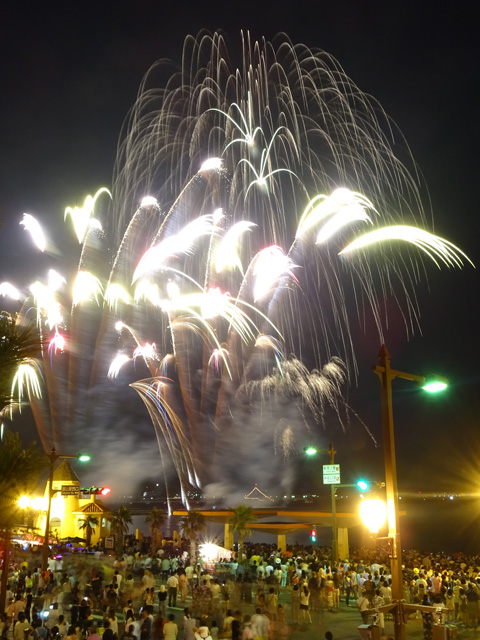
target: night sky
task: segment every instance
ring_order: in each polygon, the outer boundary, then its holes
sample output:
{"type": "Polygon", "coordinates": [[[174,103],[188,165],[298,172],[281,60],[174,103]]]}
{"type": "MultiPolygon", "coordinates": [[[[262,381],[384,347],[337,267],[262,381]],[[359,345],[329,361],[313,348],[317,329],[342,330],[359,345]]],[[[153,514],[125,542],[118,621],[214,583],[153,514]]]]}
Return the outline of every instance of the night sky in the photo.
{"type": "MultiPolygon", "coordinates": [[[[285,31],[292,41],[323,49],[334,56],[363,91],[376,97],[403,133],[429,191],[436,233],[457,244],[476,264],[480,264],[477,185],[480,127],[478,118],[479,42],[471,3],[401,2],[324,2],[164,3],[139,1],[131,2],[42,3],[16,3],[2,8],[0,135],[0,280],[18,281],[36,266],[18,258],[27,254],[28,237],[18,224],[23,212],[31,212],[47,226],[62,225],[64,207],[82,203],[86,195],[111,184],[117,142],[123,120],[135,99],[143,75],[158,58],[170,58],[179,61],[184,38],[203,29],[224,30],[233,50],[239,49],[241,28],[271,40],[277,32],[285,31]]],[[[396,380],[394,404],[400,492],[479,493],[477,510],[480,514],[479,356],[478,319],[478,274],[471,266],[461,271],[440,270],[428,264],[429,282],[418,289],[422,331],[409,338],[396,322],[386,332],[393,367],[414,373],[436,372],[450,378],[452,385],[443,398],[426,398],[409,384],[396,380]]],[[[349,403],[381,443],[379,396],[379,384],[371,369],[380,346],[374,332],[354,333],[360,380],[350,388],[349,403]]],[[[346,435],[334,429],[318,435],[317,443],[326,446],[333,439],[345,482],[359,475],[383,476],[381,448],[376,448],[355,419],[346,435]]],[[[108,451],[120,433],[102,434],[102,445],[108,451]]],[[[156,446],[146,416],[142,434],[156,446]]],[[[96,466],[94,482],[108,484],[96,466]]],[[[28,415],[18,423],[28,435],[28,415]]],[[[136,482],[142,478],[142,469],[137,469],[136,482]]],[[[423,196],[428,210],[428,193],[423,196]]]]}

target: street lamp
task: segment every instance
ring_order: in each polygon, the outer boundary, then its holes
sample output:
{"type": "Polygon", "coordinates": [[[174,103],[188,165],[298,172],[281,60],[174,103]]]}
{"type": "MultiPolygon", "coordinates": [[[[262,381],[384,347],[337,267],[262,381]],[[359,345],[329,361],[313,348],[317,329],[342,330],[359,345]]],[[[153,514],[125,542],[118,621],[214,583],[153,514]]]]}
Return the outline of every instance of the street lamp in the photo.
{"type": "Polygon", "coordinates": [[[17,501],[18,506],[24,511],[24,525],[26,526],[27,532],[30,527],[33,531],[34,525],[34,512],[45,511],[45,499],[40,497],[31,497],[26,495],[22,495],[17,501]]]}
{"type": "Polygon", "coordinates": [[[394,624],[395,636],[396,640],[405,640],[406,634],[402,612],[403,582],[399,519],[398,496],[396,461],[393,421],[392,392],[391,388],[392,380],[396,378],[402,378],[416,383],[429,392],[441,391],[446,388],[448,381],[444,378],[437,377],[433,379],[392,369],[390,365],[390,355],[385,345],[382,345],[378,357],[378,364],[372,367],[374,372],[379,378],[381,385],[381,404],[384,453],[388,527],[388,536],[391,541],[391,562],[392,600],[397,602],[394,624]]]}
{"type": "Polygon", "coordinates": [[[25,509],[27,509],[31,504],[31,500],[32,500],[29,496],[25,495],[22,495],[17,501],[20,508],[25,509]]]}
{"type": "Polygon", "coordinates": [[[372,534],[377,534],[387,519],[387,511],[385,503],[379,499],[368,499],[362,501],[360,504],[360,515],[363,522],[369,529],[372,534]]]}
{"type": "Polygon", "coordinates": [[[332,497],[331,495],[332,503],[332,527],[334,531],[333,535],[335,542],[335,549],[333,553],[335,554],[335,562],[338,562],[339,558],[338,541],[338,533],[336,519],[336,504],[337,490],[344,488],[355,488],[361,491],[368,491],[370,486],[369,483],[364,480],[359,480],[355,483],[351,483],[331,484],[332,497]]]}
{"type": "Polygon", "coordinates": [[[51,508],[53,493],[53,486],[54,464],[60,459],[76,459],[82,462],[90,461],[90,456],[85,454],[71,455],[58,454],[53,447],[51,451],[48,455],[49,463],[49,473],[48,496],[46,519],[45,527],[44,540],[42,550],[42,571],[46,570],[48,565],[49,547],[48,541],[49,536],[51,508]]]}

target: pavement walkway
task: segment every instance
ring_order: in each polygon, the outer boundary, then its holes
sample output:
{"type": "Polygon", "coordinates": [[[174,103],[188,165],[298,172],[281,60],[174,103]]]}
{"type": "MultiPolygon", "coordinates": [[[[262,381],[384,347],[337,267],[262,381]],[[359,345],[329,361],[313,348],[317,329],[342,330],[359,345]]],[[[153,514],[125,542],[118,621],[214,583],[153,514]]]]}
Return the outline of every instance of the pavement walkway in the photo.
{"type": "MultiPolygon", "coordinates": [[[[340,609],[333,613],[325,611],[319,613],[311,612],[312,624],[304,624],[292,625],[292,631],[289,640],[324,640],[326,630],[332,632],[334,640],[357,640],[362,637],[361,632],[358,628],[362,623],[361,616],[355,604],[348,607],[342,602],[340,609]]],[[[407,640],[424,640],[422,617],[417,618],[412,617],[407,624],[407,640]]],[[[470,630],[459,629],[457,639],[476,638],[480,640],[480,633],[470,630]]],[[[385,624],[385,638],[394,638],[393,620],[386,619],[385,624]]],[[[182,619],[183,613],[183,607],[167,608],[167,613],[174,613],[177,623],[182,619]]],[[[186,607],[190,605],[190,596],[187,597],[186,607]]],[[[280,601],[284,600],[280,596],[280,601]]]]}

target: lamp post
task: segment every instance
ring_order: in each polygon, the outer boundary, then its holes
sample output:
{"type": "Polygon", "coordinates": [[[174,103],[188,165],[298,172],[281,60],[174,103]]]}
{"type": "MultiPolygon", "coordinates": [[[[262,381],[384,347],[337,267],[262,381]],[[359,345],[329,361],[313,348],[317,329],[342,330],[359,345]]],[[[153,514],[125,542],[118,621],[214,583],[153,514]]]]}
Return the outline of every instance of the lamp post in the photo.
{"type": "Polygon", "coordinates": [[[398,494],[396,460],[393,420],[392,393],[392,379],[401,378],[421,384],[426,391],[435,392],[445,389],[448,383],[446,379],[438,377],[432,382],[425,377],[395,370],[390,367],[390,355],[385,345],[382,345],[378,357],[378,364],[372,367],[374,372],[379,378],[381,385],[381,404],[384,453],[388,530],[388,536],[391,541],[391,562],[392,600],[397,602],[394,619],[395,640],[405,640],[406,633],[401,602],[403,598],[403,585],[402,562],[399,522],[398,494]]]}
{"type": "Polygon", "coordinates": [[[49,464],[48,502],[47,507],[44,540],[42,550],[42,571],[46,570],[48,565],[49,547],[48,541],[49,537],[51,506],[53,494],[53,486],[54,464],[60,459],[76,459],[85,462],[90,460],[90,456],[84,454],[70,455],[58,454],[55,448],[52,448],[50,453],[48,454],[49,464]]]}
{"type": "MultiPolygon", "coordinates": [[[[330,484],[331,494],[332,525],[332,551],[331,564],[333,569],[338,560],[337,530],[336,521],[336,490],[338,486],[337,484],[330,484]]],[[[332,442],[329,449],[318,449],[314,447],[305,447],[304,450],[307,455],[314,455],[317,453],[329,453],[331,464],[334,465],[334,457],[336,452],[334,449],[332,442]]]]}

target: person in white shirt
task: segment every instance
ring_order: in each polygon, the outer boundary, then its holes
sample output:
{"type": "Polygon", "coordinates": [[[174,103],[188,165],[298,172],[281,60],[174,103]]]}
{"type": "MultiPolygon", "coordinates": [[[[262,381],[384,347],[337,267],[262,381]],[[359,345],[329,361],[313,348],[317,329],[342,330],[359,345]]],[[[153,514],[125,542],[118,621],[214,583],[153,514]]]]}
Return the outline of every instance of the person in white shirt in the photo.
{"type": "Polygon", "coordinates": [[[209,630],[207,626],[202,626],[198,628],[194,635],[195,639],[196,640],[212,640],[209,630]]]}
{"type": "Polygon", "coordinates": [[[260,608],[257,608],[255,614],[251,618],[251,627],[254,638],[268,638],[270,627],[270,622],[267,616],[262,614],[260,608]]]}
{"type": "Polygon", "coordinates": [[[184,608],[184,617],[182,621],[183,640],[194,640],[195,636],[195,631],[198,627],[198,623],[197,619],[191,616],[188,608],[184,608]]]}
{"type": "Polygon", "coordinates": [[[300,609],[302,612],[302,619],[304,623],[307,616],[310,624],[313,622],[312,621],[309,609],[310,597],[310,593],[307,586],[303,586],[301,591],[300,598],[300,609]]]}
{"type": "Polygon", "coordinates": [[[420,600],[420,602],[422,602],[427,590],[428,584],[428,583],[423,573],[421,573],[415,583],[416,587],[417,587],[420,600]]]}
{"type": "Polygon", "coordinates": [[[368,624],[368,621],[370,605],[368,598],[361,594],[357,600],[357,606],[361,614],[363,624],[368,624]]]}
{"type": "Polygon", "coordinates": [[[66,622],[65,619],[64,615],[60,615],[58,621],[57,625],[59,632],[59,634],[62,639],[66,637],[68,634],[68,629],[69,627],[66,622]]]}
{"type": "Polygon", "coordinates": [[[108,619],[110,623],[110,628],[112,631],[115,637],[118,637],[118,620],[115,614],[115,608],[110,608],[108,614],[108,619]]]}
{"type": "Polygon", "coordinates": [[[176,607],[177,594],[178,586],[178,579],[176,574],[171,575],[167,580],[168,600],[168,607],[176,607]]]}
{"type": "Polygon", "coordinates": [[[47,619],[45,623],[45,625],[50,631],[54,626],[58,626],[59,616],[60,618],[60,613],[58,609],[58,603],[54,602],[52,606],[52,609],[49,610],[49,614],[47,619]]]}
{"type": "Polygon", "coordinates": [[[379,587],[380,594],[383,598],[385,602],[385,604],[391,604],[392,598],[392,592],[391,588],[386,582],[382,582],[380,588],[379,587]]]}
{"type": "Polygon", "coordinates": [[[118,586],[119,590],[121,587],[121,585],[123,577],[119,570],[116,570],[114,574],[114,580],[118,586]]]}

